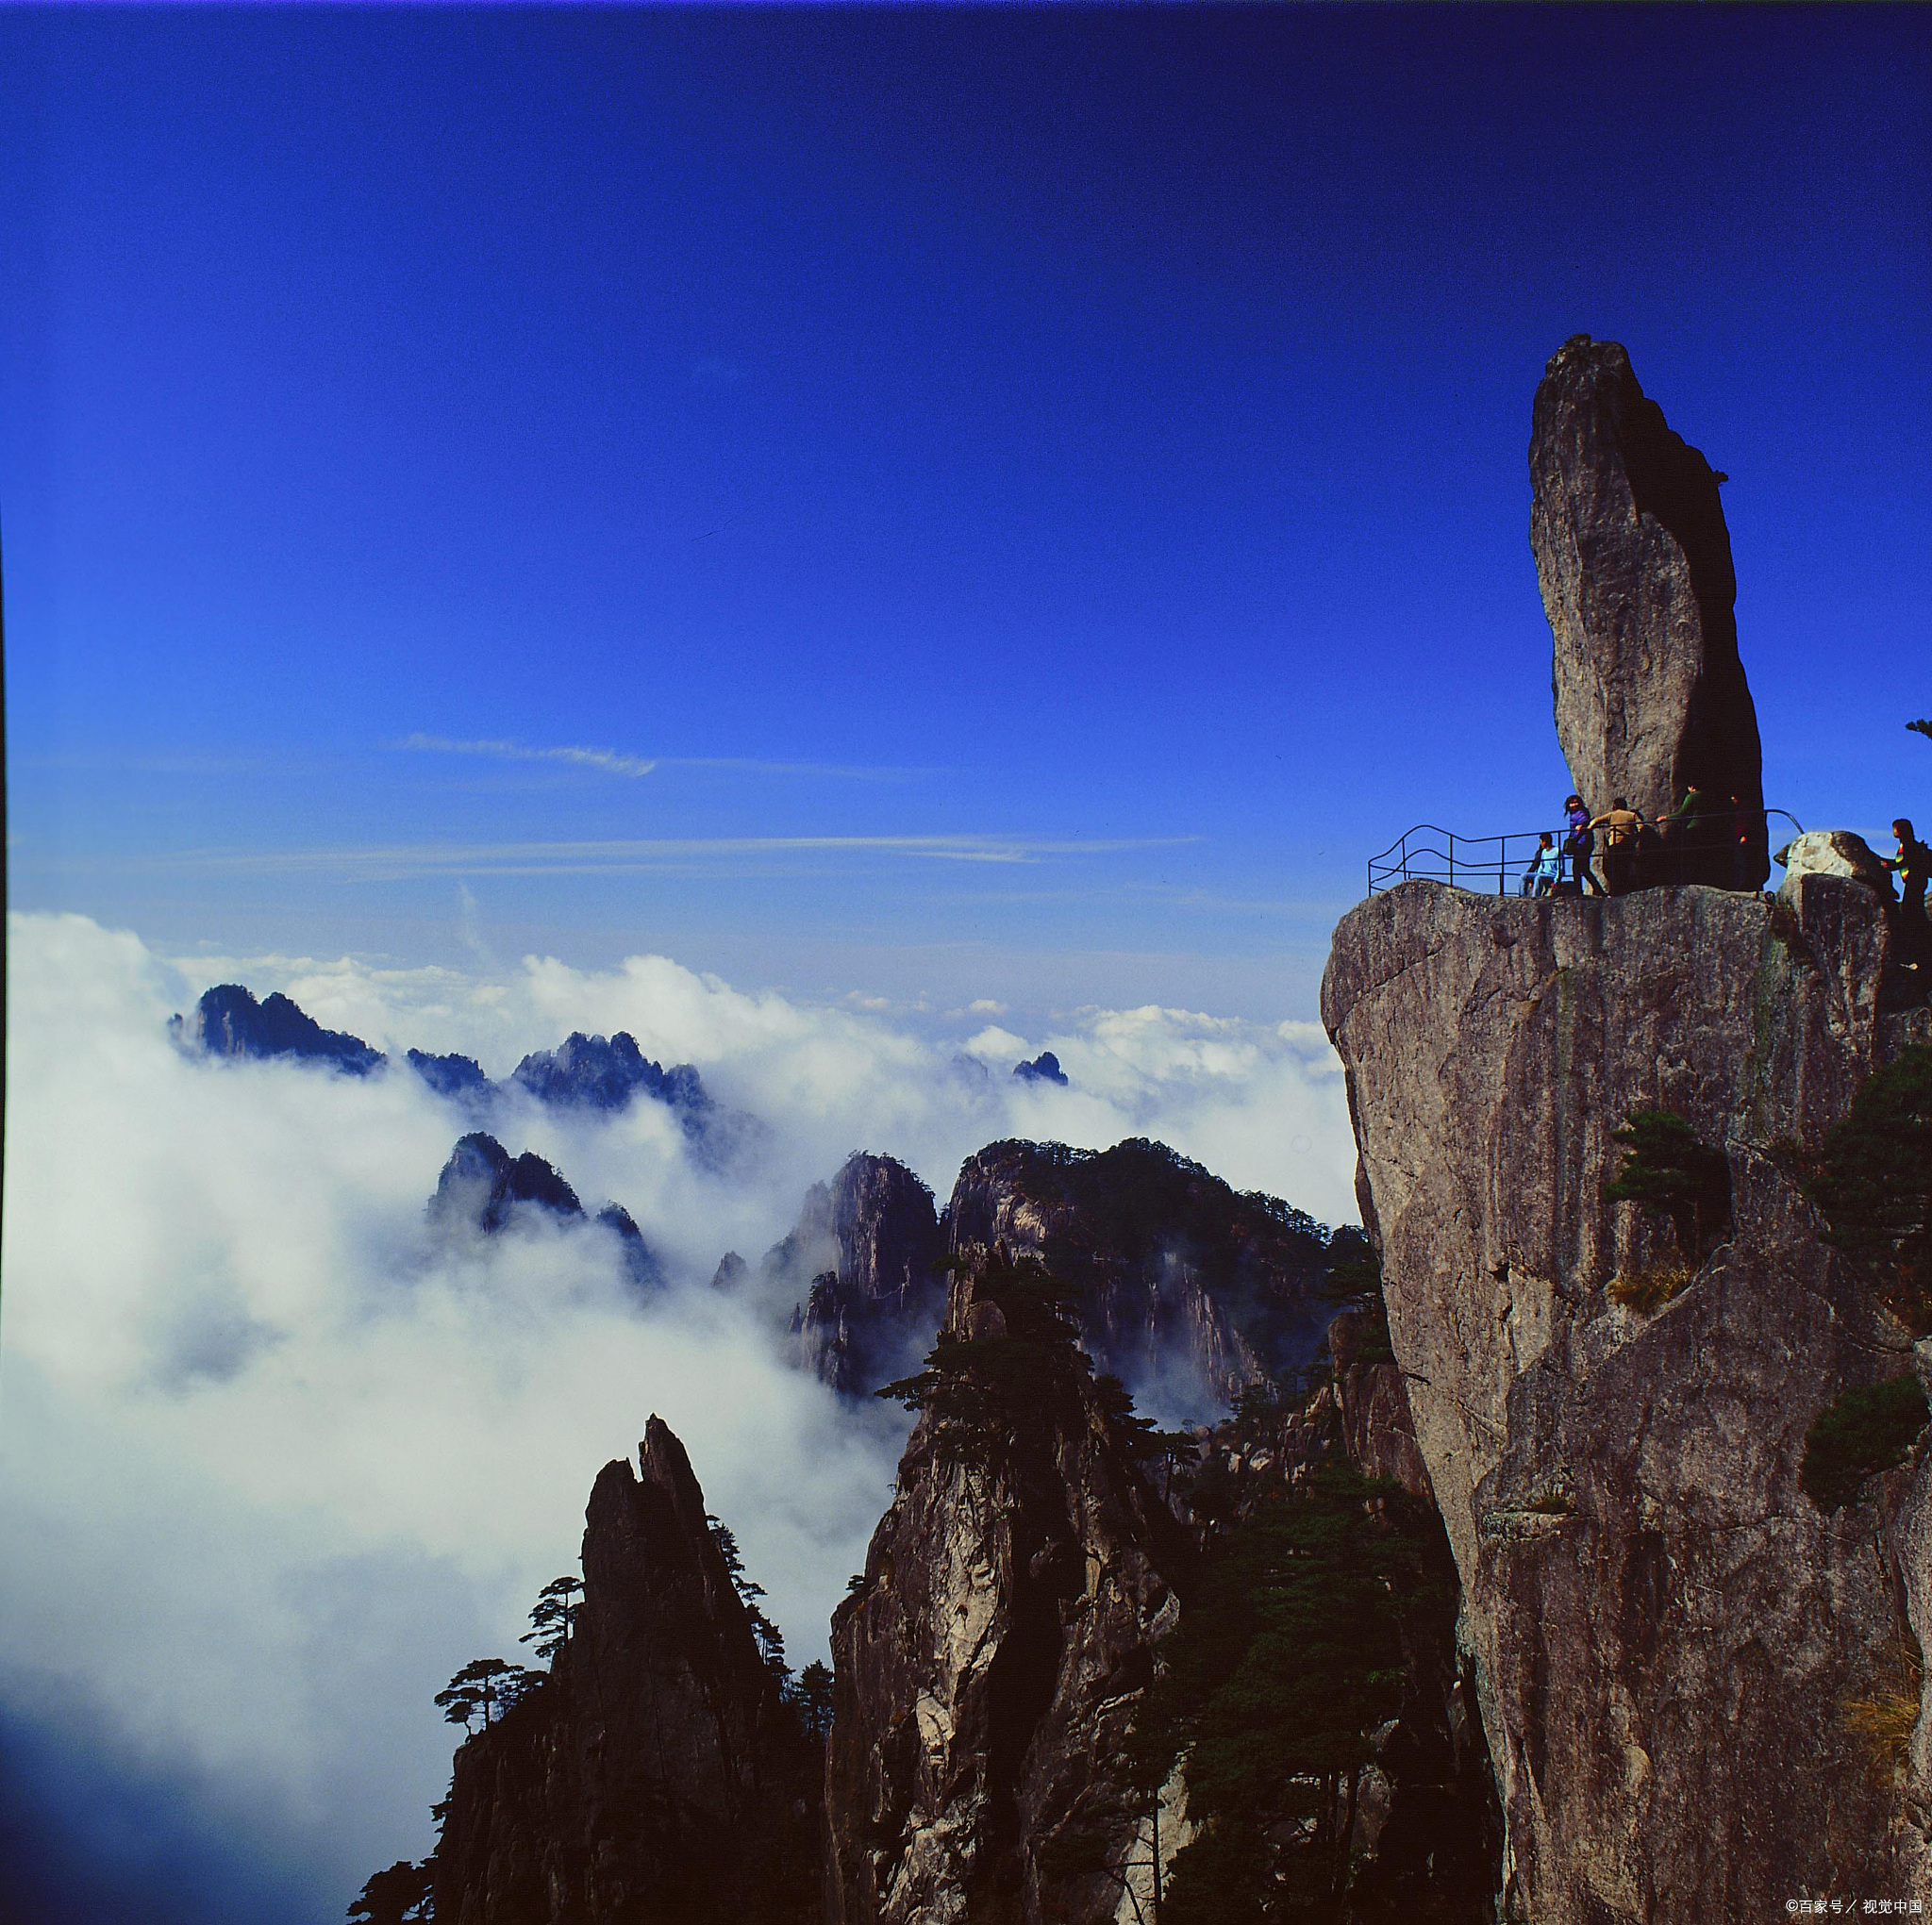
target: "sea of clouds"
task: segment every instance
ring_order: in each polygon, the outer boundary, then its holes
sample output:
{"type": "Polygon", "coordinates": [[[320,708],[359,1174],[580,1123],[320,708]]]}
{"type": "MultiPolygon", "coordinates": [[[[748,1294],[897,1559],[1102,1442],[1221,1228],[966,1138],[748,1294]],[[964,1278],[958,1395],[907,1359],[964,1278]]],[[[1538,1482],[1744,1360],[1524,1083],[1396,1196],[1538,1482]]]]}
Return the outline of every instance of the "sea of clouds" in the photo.
{"type": "Polygon", "coordinates": [[[279,957],[170,957],[78,916],[11,918],[0,1399],[0,1767],[15,1783],[0,1829],[38,1826],[98,1878],[175,1854],[176,1889],[127,1916],[334,1921],[371,1869],[427,1850],[455,1737],[429,1700],[469,1657],[512,1656],[540,1585],[574,1565],[590,1483],[657,1412],[684,1438],[710,1505],[731,1525],[799,1664],[824,1651],[824,1624],[889,1496],[905,1419],[883,1405],[856,1415],[782,1360],[782,1306],[720,1297],[707,1286],[725,1249],[757,1258],[792,1224],[805,1190],[858,1148],[901,1157],[944,1199],[964,1156],[1011,1135],[1102,1148],[1128,1136],[1158,1137],[1242,1188],[1268,1189],[1335,1223],[1352,1218],[1352,1150],[1339,1067],[1314,1024],[1263,1025],[1168,1009],[1079,1010],[1031,1037],[1002,1030],[995,1006],[908,1014],[746,992],[654,955],[591,972],[542,958],[474,973],[279,957]],[[770,1126],[758,1150],[721,1172],[693,1158],[671,1111],[644,1098],[616,1117],[573,1116],[508,1099],[486,1126],[556,1164],[592,1211],[610,1199],[631,1210],[673,1284],[641,1309],[602,1235],[525,1221],[497,1239],[438,1236],[424,1207],[466,1118],[399,1062],[407,1047],[475,1055],[493,1078],[573,1031],[633,1033],[647,1056],[696,1065],[715,1097],[770,1126]],[[399,1059],[367,1081],[308,1064],[189,1059],[169,1041],[166,1019],[224,980],[287,993],[327,1027],[352,1031],[399,1059]],[[1072,1087],[1015,1081],[1014,1062],[1054,1050],[1072,1087]]]}

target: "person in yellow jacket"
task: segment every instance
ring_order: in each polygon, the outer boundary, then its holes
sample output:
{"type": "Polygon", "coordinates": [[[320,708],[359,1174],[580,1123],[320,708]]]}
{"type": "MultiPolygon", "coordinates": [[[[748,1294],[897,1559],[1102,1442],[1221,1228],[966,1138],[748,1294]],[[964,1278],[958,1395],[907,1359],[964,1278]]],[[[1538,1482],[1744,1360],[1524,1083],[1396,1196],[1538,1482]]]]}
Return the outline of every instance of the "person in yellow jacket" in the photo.
{"type": "Polygon", "coordinates": [[[1614,896],[1625,893],[1636,886],[1640,835],[1651,826],[1640,811],[1632,809],[1623,796],[1613,798],[1611,808],[1590,821],[1591,831],[1602,830],[1602,865],[1607,891],[1614,896]]]}

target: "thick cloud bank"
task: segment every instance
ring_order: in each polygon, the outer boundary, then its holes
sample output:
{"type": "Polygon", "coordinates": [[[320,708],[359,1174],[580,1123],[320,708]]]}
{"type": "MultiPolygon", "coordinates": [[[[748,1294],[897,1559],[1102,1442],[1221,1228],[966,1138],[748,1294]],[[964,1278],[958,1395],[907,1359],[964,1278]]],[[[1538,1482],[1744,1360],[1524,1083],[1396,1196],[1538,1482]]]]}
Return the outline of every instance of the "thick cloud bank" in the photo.
{"type": "Polygon", "coordinates": [[[171,962],[79,917],[12,920],[0,1419],[0,1696],[16,1737],[0,1763],[68,1734],[60,1769],[38,1767],[34,1822],[96,1861],[127,1784],[177,1785],[180,1835],[154,1835],[150,1855],[178,1889],[184,1862],[218,1866],[224,1918],[297,1920],[288,1891],[312,1892],[312,1917],[334,1920],[370,1870],[430,1847],[426,1806],[442,1793],[454,1737],[428,1700],[470,1656],[522,1654],[515,1641],[541,1584],[573,1566],[591,1479],[658,1411],[679,1434],[800,1661],[824,1651],[824,1622],[889,1493],[901,1420],[883,1408],[855,1417],[783,1362],[769,1311],[705,1287],[727,1246],[755,1258],[791,1224],[804,1188],[858,1147],[899,1155],[944,1197],[965,1153],[1012,1134],[1102,1147],[1130,1134],[1159,1137],[1242,1187],[1268,1188],[1333,1221],[1349,1215],[1352,1153],[1334,1060],[1311,1025],[1260,1026],[1159,1009],[1078,1012],[1050,1033],[1023,1037],[986,1026],[986,1011],[917,1021],[744,993],[654,956],[591,974],[537,958],[498,978],[261,957],[171,962]],[[631,1031],[649,1056],[695,1064],[721,1101],[761,1117],[773,1132],[750,1164],[717,1172],[693,1161],[673,1113],[645,1100],[615,1118],[560,1115],[513,1100],[491,1122],[508,1149],[548,1157],[593,1211],[608,1198],[629,1209],[674,1281],[641,1310],[607,1235],[535,1220],[491,1239],[436,1232],[424,1207],[465,1118],[400,1065],[364,1082],[295,1062],[190,1061],[168,1042],[166,1018],[224,979],[285,991],[321,1021],[386,1048],[475,1054],[493,1077],[572,1031],[631,1031]],[[1071,1087],[1013,1079],[1012,1064],[1047,1048],[1060,1058],[1071,1087]],[[258,1901],[246,1897],[245,1850],[261,1855],[258,1901]]]}

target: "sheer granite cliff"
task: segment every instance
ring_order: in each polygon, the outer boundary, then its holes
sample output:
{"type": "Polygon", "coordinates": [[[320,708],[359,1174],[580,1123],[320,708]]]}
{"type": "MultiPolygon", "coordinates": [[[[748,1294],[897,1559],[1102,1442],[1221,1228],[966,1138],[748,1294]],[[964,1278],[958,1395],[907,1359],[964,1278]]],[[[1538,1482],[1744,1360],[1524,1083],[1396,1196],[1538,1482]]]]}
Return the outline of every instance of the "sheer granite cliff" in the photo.
{"type": "Polygon", "coordinates": [[[1173,1586],[1191,1557],[1188,1537],[1154,1492],[1063,1324],[1017,1273],[957,1277],[937,1356],[946,1359],[902,1459],[896,1494],[871,1544],[862,1579],[832,1621],[837,1696],[827,1767],[828,1917],[839,1925],[1009,1925],[1134,1916],[1119,1878],[1098,1867],[1149,1855],[1138,1843],[1148,1821],[1129,1811],[1120,1755],[1129,1721],[1179,1609],[1173,1586]]]}
{"type": "Polygon", "coordinates": [[[458,1751],[436,1874],[435,1912],[444,1925],[736,1925],[746,1919],[802,1925],[819,1916],[819,1760],[760,1655],[748,1615],[708,1524],[703,1496],[679,1440],[655,1417],[640,1448],[641,1476],[620,1460],[599,1473],[586,1513],[583,1602],[548,1679],[458,1751]]]}
{"type": "Polygon", "coordinates": [[[846,1396],[863,1397],[914,1364],[931,1340],[945,1305],[944,1242],[931,1192],[905,1165],[891,1157],[855,1152],[828,1186],[813,1185],[797,1226],[765,1256],[761,1270],[767,1282],[806,1290],[793,1311],[789,1341],[791,1360],[846,1396]]]}
{"type": "MultiPolygon", "coordinates": [[[[1391,1342],[1462,1585],[1462,1620],[1506,1818],[1506,1915],[1545,1925],[1772,1917],[1803,1895],[1932,1896],[1932,1720],[1924,1716],[1903,1777],[1874,1772],[1846,1723],[1847,1702],[1873,1690],[1905,1629],[1932,1643],[1932,1472],[1925,1449],[1836,1514],[1820,1512],[1796,1483],[1807,1429],[1840,1391],[1932,1364],[1833,1247],[1774,1146],[1814,1151],[1869,1073],[1928,1030],[1925,1011],[1898,1008],[1884,907],[1857,881],[1817,874],[1794,878],[1781,900],[1688,886],[1604,900],[1501,901],[1414,882],[1358,905],[1337,929],[1323,1013],[1347,1071],[1364,1218],[1382,1253],[1391,1342]],[[1723,1238],[1654,1312],[1617,1301],[1610,1285],[1663,1256],[1660,1233],[1631,1204],[1605,1201],[1623,1156],[1610,1133],[1645,1106],[1674,1110],[1727,1161],[1732,1221],[1723,1238]]],[[[1407,1443],[1395,1424],[1389,1468],[1403,1475],[1407,1443]]]]}

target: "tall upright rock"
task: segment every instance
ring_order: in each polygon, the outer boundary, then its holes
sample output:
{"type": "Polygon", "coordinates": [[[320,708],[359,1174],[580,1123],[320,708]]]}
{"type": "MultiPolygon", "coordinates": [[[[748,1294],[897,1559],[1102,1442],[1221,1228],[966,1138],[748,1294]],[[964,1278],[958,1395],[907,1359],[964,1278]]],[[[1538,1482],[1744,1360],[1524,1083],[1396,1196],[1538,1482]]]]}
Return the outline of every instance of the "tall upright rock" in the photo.
{"type": "Polygon", "coordinates": [[[767,1254],[762,1267],[766,1283],[805,1288],[792,1316],[791,1344],[792,1360],[847,1396],[864,1396],[913,1366],[933,1336],[945,1303],[944,1246],[932,1194],[912,1171],[893,1158],[855,1152],[829,1185],[813,1185],[794,1230],[767,1254]]]}
{"type": "Polygon", "coordinates": [[[1782,1916],[1790,1900],[1857,1892],[1932,1900],[1932,1718],[1892,1777],[1874,1768],[1846,1709],[1896,1677],[1900,1639],[1932,1644],[1932,1456],[1924,1447],[1841,1511],[1823,1512],[1797,1482],[1807,1430],[1841,1391],[1932,1366],[1932,1338],[1917,1344],[1837,1248],[1791,1175],[1872,1072],[1932,1027],[1924,1008],[1891,1007],[1890,933],[1877,894],[1848,877],[1794,876],[1778,901],[1704,888],[1657,889],[1613,900],[1501,901],[1416,881],[1360,904],[1339,924],[1323,992],[1324,1018],[1344,1064],[1358,1146],[1363,1215],[1381,1251],[1391,1342],[1459,1575],[1487,1737],[1505,1811],[1507,1916],[1546,1925],[1647,1925],[1670,1916],[1740,1919],[1782,1916]],[[1635,1204],[1606,1199],[1624,1153],[1612,1136],[1637,1109],[1673,1110],[1721,1158],[1730,1198],[1709,1250],[1673,1253],[1635,1204]]]}
{"type": "Polygon", "coordinates": [[[1735,616],[1736,580],[1717,475],[1701,454],[1670,429],[1658,406],[1642,393],[1624,346],[1578,335],[1553,356],[1535,395],[1529,459],[1533,490],[1530,533],[1545,610],[1554,635],[1554,684],[1558,739],[1577,789],[1597,812],[1620,794],[1654,821],[1662,819],[1693,786],[1724,811],[1734,795],[1744,813],[1748,841],[1740,858],[1727,824],[1710,823],[1670,852],[1671,879],[1757,889],[1770,873],[1762,820],[1761,749],[1754,706],[1739,655],[1735,616]]]}
{"type": "Polygon", "coordinates": [[[837,1695],[827,1769],[828,1917],[837,1925],[1021,1925],[1135,1916],[1117,1867],[1151,1858],[1151,1819],[1132,1807],[1122,1775],[1122,1742],[1179,1607],[1173,1587],[1191,1549],[1141,1469],[1062,1322],[1028,1289],[1024,1275],[997,1261],[956,1279],[922,1414],[902,1460],[895,1498],[873,1537],[861,1581],[832,1620],[837,1695]]]}
{"type": "Polygon", "coordinates": [[[435,1915],[447,1925],[736,1925],[747,1919],[804,1925],[819,1917],[820,1762],[760,1654],[749,1616],[708,1523],[703,1495],[679,1439],[654,1416],[640,1449],[640,1473],[615,1461],[597,1477],[586,1514],[583,1595],[573,1633],[543,1684],[458,1751],[436,1874],[435,1915]]]}

